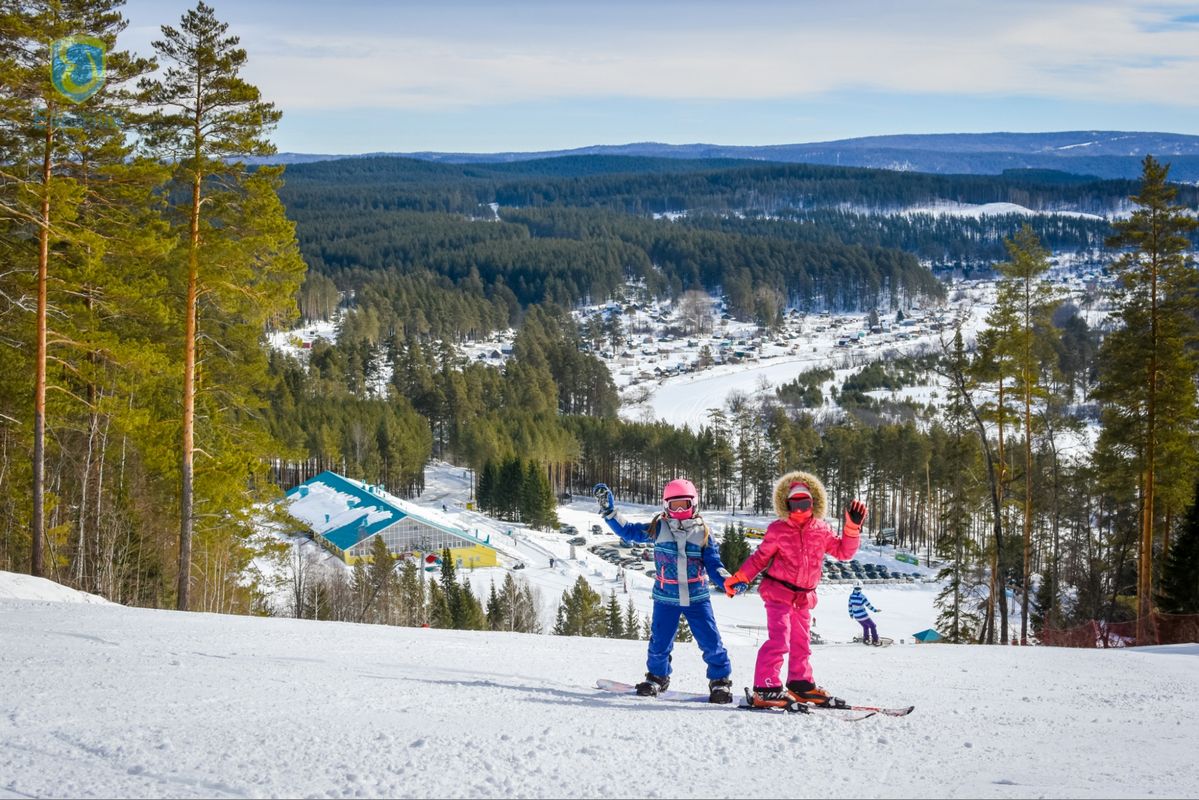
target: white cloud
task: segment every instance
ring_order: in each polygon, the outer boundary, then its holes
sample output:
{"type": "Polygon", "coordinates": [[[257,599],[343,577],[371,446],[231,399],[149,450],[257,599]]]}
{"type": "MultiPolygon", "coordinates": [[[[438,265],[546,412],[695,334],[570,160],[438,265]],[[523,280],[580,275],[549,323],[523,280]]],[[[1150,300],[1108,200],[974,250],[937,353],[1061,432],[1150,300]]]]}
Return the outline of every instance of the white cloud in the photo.
{"type": "Polygon", "coordinates": [[[1199,77],[1199,26],[1169,24],[1190,7],[1171,3],[924,2],[920,3],[848,2],[832,10],[824,3],[751,6],[734,11],[701,4],[654,6],[598,6],[584,15],[559,7],[472,6],[465,17],[451,9],[439,18],[425,11],[419,20],[406,19],[403,7],[380,8],[378,18],[339,21],[336,15],[317,21],[303,14],[283,15],[273,24],[234,25],[251,55],[246,76],[260,86],[267,98],[290,110],[369,107],[417,110],[440,110],[567,98],[605,97],[762,100],[861,90],[926,94],[1027,96],[1076,100],[1194,105],[1199,77]]]}

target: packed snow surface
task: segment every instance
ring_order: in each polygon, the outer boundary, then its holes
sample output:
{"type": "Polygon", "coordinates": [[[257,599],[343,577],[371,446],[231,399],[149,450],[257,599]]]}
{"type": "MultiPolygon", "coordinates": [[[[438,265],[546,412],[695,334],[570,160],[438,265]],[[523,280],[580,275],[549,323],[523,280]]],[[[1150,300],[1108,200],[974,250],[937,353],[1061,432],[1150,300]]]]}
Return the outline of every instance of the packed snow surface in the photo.
{"type": "MultiPolygon", "coordinates": [[[[1193,749],[1199,718],[1195,647],[1086,651],[1041,648],[917,645],[871,648],[846,644],[815,647],[816,678],[832,691],[858,702],[917,706],[911,716],[846,722],[829,717],[750,713],[724,707],[617,696],[591,688],[600,676],[631,681],[644,670],[644,642],[403,628],[12,599],[14,576],[0,572],[0,683],[0,797],[811,797],[1195,797],[1199,780],[1193,749]]],[[[697,692],[705,687],[702,662],[694,643],[677,645],[672,686],[697,692]]],[[[751,644],[730,644],[736,686],[749,681],[756,650],[751,644]]]]}

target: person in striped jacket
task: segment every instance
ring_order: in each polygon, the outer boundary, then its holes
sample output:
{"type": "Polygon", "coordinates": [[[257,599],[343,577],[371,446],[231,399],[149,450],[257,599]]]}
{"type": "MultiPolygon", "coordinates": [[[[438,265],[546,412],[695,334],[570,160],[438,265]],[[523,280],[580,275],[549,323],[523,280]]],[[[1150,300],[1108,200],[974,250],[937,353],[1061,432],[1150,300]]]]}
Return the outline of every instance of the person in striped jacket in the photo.
{"type": "Polygon", "coordinates": [[[853,590],[849,597],[848,604],[849,615],[860,623],[863,629],[863,644],[879,646],[879,638],[876,625],[869,615],[867,610],[879,613],[878,609],[871,604],[862,591],[862,584],[860,580],[854,580],[853,590]]]}

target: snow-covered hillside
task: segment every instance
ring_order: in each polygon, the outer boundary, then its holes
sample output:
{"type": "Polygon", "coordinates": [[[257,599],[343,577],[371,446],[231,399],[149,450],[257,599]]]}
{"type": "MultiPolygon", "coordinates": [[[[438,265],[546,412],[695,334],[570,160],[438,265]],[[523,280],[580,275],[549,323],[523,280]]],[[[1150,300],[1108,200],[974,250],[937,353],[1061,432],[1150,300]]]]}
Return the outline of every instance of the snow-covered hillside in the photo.
{"type": "MultiPolygon", "coordinates": [[[[644,670],[644,642],[386,627],[6,599],[0,602],[0,798],[49,797],[1144,797],[1194,797],[1199,778],[1192,747],[1199,720],[1196,646],[1106,651],[928,645],[874,649],[851,645],[818,647],[813,658],[817,679],[836,693],[861,702],[917,705],[909,717],[846,722],[825,717],[753,713],[722,707],[621,697],[593,690],[595,678],[633,679],[644,670]]],[[[679,644],[674,661],[674,686],[693,691],[706,686],[696,646],[679,644]]],[[[737,642],[729,646],[738,686],[751,675],[755,647],[737,642]]]]}

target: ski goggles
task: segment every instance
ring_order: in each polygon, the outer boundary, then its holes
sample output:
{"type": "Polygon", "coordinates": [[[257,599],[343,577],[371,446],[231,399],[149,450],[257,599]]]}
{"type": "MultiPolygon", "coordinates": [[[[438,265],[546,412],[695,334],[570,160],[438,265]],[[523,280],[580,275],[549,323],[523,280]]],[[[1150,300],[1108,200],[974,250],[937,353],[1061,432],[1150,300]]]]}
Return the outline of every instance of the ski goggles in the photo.
{"type": "Polygon", "coordinates": [[[810,497],[798,497],[794,498],[789,498],[787,502],[789,511],[807,511],[811,509],[813,501],[810,497]]]}
{"type": "Polygon", "coordinates": [[[690,498],[685,497],[668,499],[665,503],[667,510],[676,511],[686,510],[692,508],[692,502],[690,498]]]}

